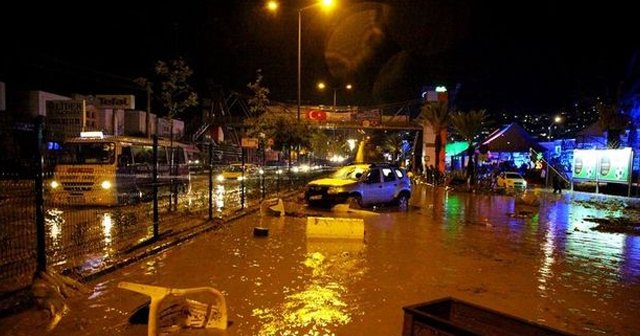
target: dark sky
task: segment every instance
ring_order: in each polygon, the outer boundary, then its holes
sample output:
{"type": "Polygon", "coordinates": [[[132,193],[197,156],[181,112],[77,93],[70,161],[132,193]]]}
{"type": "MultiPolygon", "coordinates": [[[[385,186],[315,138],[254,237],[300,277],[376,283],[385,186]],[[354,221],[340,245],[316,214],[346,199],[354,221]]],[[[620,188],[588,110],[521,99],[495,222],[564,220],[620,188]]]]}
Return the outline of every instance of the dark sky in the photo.
{"type": "MultiPolygon", "coordinates": [[[[451,89],[458,87],[455,104],[463,109],[487,109],[491,112],[517,112],[552,113],[583,96],[615,95],[620,83],[627,85],[639,70],[631,68],[633,55],[640,45],[640,35],[632,8],[624,2],[610,1],[590,5],[585,2],[543,1],[494,2],[475,0],[376,1],[341,1],[338,9],[329,15],[316,8],[305,10],[302,16],[302,68],[303,102],[331,105],[332,95],[314,88],[321,79],[339,87],[349,82],[355,86],[352,92],[338,91],[338,104],[374,105],[395,103],[418,98],[421,85],[443,84],[451,89]]],[[[309,5],[310,1],[284,1],[278,15],[270,15],[263,10],[261,1],[227,1],[210,0],[177,2],[119,1],[66,4],[61,2],[6,4],[0,5],[2,38],[0,78],[11,89],[39,89],[66,94],[131,93],[134,87],[130,79],[140,76],[151,76],[154,62],[183,55],[195,70],[194,84],[205,92],[212,82],[228,90],[247,92],[246,84],[255,80],[256,70],[261,69],[273,100],[295,102],[297,61],[297,9],[309,5]]]]}

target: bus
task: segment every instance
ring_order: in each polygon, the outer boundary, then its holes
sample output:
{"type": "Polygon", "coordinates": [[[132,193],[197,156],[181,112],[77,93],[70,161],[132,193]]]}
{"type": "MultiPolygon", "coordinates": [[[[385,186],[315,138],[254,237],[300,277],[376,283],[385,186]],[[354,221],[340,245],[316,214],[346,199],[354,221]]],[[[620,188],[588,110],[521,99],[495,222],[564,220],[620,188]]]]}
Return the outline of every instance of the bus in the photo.
{"type": "MultiPolygon", "coordinates": [[[[64,142],[55,166],[54,175],[48,186],[51,193],[54,204],[67,205],[95,205],[108,206],[129,203],[151,198],[153,194],[153,139],[124,136],[106,136],[98,132],[82,132],[81,137],[69,139],[64,142]]],[[[158,193],[167,194],[172,186],[174,192],[185,193],[190,190],[191,180],[188,163],[187,152],[188,145],[173,140],[173,148],[169,140],[158,139],[158,193]]]]}

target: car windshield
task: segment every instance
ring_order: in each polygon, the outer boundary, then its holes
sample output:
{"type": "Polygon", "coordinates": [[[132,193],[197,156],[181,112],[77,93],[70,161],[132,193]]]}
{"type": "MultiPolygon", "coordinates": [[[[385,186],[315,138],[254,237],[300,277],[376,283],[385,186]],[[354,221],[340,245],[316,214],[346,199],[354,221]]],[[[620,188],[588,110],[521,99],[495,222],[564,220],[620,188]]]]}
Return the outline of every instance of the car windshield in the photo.
{"type": "Polygon", "coordinates": [[[358,180],[360,176],[362,176],[363,175],[365,171],[364,167],[358,166],[347,166],[341,168],[334,173],[331,177],[333,178],[340,179],[347,179],[358,180]]]}
{"type": "Polygon", "coordinates": [[[507,173],[506,176],[506,178],[513,179],[522,179],[522,178],[519,174],[513,173],[507,173]]]}
{"type": "Polygon", "coordinates": [[[61,164],[113,164],[115,159],[115,143],[111,142],[98,142],[94,143],[85,142],[81,143],[64,143],[62,153],[59,162],[61,164]]]}
{"type": "Polygon", "coordinates": [[[242,166],[240,165],[232,165],[228,167],[225,171],[230,172],[242,172],[242,166]]]}

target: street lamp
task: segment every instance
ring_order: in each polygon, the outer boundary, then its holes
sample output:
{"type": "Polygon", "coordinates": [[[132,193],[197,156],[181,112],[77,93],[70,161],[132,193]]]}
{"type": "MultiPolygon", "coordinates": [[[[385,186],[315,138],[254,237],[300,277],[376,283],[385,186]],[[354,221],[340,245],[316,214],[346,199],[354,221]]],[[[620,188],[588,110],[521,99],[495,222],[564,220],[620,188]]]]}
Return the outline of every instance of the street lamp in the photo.
{"type": "Polygon", "coordinates": [[[277,1],[271,0],[272,1],[268,1],[266,5],[267,10],[272,11],[270,12],[275,12],[277,11],[279,7],[279,3],[277,1]]]}
{"type": "Polygon", "coordinates": [[[561,122],[562,121],[562,117],[560,115],[556,115],[553,120],[553,121],[548,127],[548,138],[550,141],[552,137],[551,134],[552,126],[561,122]]]}
{"type": "MultiPolygon", "coordinates": [[[[334,112],[336,110],[337,100],[337,93],[338,87],[333,87],[333,108],[334,112]]],[[[320,90],[322,90],[326,89],[326,84],[323,82],[319,82],[317,86],[320,90]]],[[[350,90],[352,89],[352,85],[350,84],[348,84],[344,86],[345,89],[350,90]]]]}
{"type": "Polygon", "coordinates": [[[302,8],[298,10],[298,48],[297,71],[297,119],[299,122],[301,111],[301,42],[302,12],[306,10],[320,5],[327,9],[333,8],[334,4],[334,0],[323,0],[319,2],[302,8]]]}

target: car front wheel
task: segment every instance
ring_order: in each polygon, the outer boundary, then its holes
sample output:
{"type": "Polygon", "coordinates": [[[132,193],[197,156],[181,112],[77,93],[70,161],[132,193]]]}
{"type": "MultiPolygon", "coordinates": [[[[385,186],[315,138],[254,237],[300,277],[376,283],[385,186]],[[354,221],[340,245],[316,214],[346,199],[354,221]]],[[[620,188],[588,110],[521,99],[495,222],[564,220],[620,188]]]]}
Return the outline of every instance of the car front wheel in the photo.
{"type": "Polygon", "coordinates": [[[355,195],[348,197],[348,198],[346,203],[349,205],[349,208],[356,209],[360,209],[362,206],[362,199],[360,195],[355,195]]]}
{"type": "Polygon", "coordinates": [[[395,202],[399,209],[404,210],[402,211],[408,210],[409,206],[409,195],[406,193],[402,193],[396,198],[395,202]]]}

